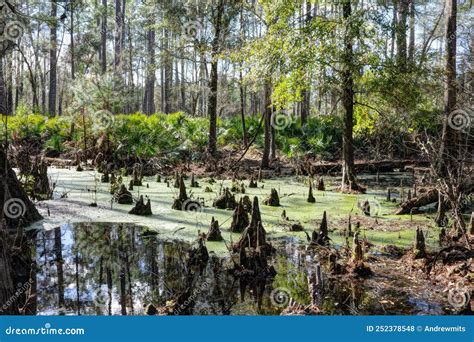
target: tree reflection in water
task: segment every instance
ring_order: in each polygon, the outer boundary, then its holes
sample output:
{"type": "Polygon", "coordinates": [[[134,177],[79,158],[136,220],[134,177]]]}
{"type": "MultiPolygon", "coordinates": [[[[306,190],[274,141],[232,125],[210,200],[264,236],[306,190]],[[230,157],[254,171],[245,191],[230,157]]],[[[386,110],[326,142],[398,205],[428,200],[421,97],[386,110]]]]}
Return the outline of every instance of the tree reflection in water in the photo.
{"type": "Polygon", "coordinates": [[[385,288],[381,286],[369,288],[365,282],[332,277],[324,272],[317,257],[303,246],[293,241],[284,241],[275,256],[269,258],[269,263],[276,268],[275,278],[263,280],[251,277],[242,277],[229,271],[234,267],[230,257],[222,258],[206,250],[204,263],[195,257],[201,246],[178,241],[162,239],[156,232],[135,225],[88,223],[90,224],[64,225],[52,230],[29,233],[15,253],[0,253],[0,268],[10,263],[9,279],[2,278],[2,284],[11,284],[10,289],[2,285],[1,309],[6,302],[11,303],[0,314],[79,315],[144,315],[151,306],[150,313],[181,315],[262,315],[280,314],[287,306],[287,299],[302,305],[316,305],[322,314],[387,314],[379,298],[388,298],[396,304],[391,310],[391,314],[435,313],[432,306],[425,310],[401,289],[385,288]],[[17,298],[11,299],[16,290],[14,284],[25,284],[29,284],[17,298]]]}

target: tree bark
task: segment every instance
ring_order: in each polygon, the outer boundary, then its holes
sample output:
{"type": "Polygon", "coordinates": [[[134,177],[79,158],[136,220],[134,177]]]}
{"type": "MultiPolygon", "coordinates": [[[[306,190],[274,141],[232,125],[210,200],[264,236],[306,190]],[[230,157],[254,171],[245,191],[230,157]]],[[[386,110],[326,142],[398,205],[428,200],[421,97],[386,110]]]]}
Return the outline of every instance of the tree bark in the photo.
{"type": "MultiPolygon", "coordinates": [[[[306,88],[302,91],[301,114],[301,125],[305,125],[310,114],[311,89],[311,78],[308,72],[307,76],[307,83],[306,88]]],[[[311,2],[306,0],[306,12],[305,25],[308,26],[311,24],[312,17],[311,12],[312,14],[311,7],[311,2]]]]}
{"type": "Polygon", "coordinates": [[[361,190],[356,183],[354,161],[353,138],[353,129],[354,99],[354,85],[353,74],[354,66],[353,61],[354,57],[352,40],[350,26],[350,22],[352,15],[352,10],[350,0],[344,0],[343,5],[343,17],[347,27],[344,38],[344,46],[345,48],[343,58],[344,69],[342,75],[343,99],[342,99],[344,110],[343,135],[343,156],[342,181],[341,190],[345,190],[348,185],[350,190],[361,190]]]}
{"type": "Polygon", "coordinates": [[[217,152],[217,103],[218,81],[218,62],[219,60],[218,55],[220,48],[220,42],[223,23],[224,0],[219,0],[216,10],[215,21],[214,20],[215,35],[212,42],[211,63],[211,70],[209,84],[208,111],[210,124],[209,125],[209,138],[208,153],[214,156],[217,152]]]}
{"type": "Polygon", "coordinates": [[[397,59],[398,65],[402,71],[406,70],[407,56],[407,20],[409,4],[409,0],[399,0],[398,6],[398,20],[396,40],[397,46],[397,59]]]}
{"type": "Polygon", "coordinates": [[[446,79],[444,101],[444,113],[443,128],[440,152],[440,166],[442,175],[446,175],[448,169],[456,158],[455,153],[457,134],[455,130],[449,125],[449,116],[455,108],[457,99],[456,70],[456,50],[457,38],[456,34],[457,26],[457,4],[456,0],[446,0],[447,19],[446,28],[446,65],[445,67],[446,79]]]}
{"type": "Polygon", "coordinates": [[[408,58],[410,63],[414,63],[415,47],[415,10],[416,12],[415,4],[415,0],[409,0],[410,4],[409,9],[409,18],[410,18],[409,22],[410,34],[409,39],[408,54],[408,58]]]}
{"type": "Polygon", "coordinates": [[[169,43],[170,41],[170,34],[169,30],[165,28],[164,31],[164,47],[163,56],[164,60],[163,61],[164,67],[163,71],[164,73],[163,88],[164,86],[163,93],[164,96],[163,101],[164,106],[162,111],[167,114],[172,113],[171,102],[171,98],[172,94],[171,93],[173,73],[173,65],[172,58],[170,52],[171,47],[169,43]]]}
{"type": "Polygon", "coordinates": [[[123,15],[121,7],[122,5],[121,0],[115,0],[115,35],[114,40],[115,44],[114,51],[114,69],[116,77],[120,76],[121,72],[120,71],[121,60],[122,42],[123,29],[122,24],[123,24],[122,15],[123,15]]]}
{"type": "Polygon", "coordinates": [[[393,58],[395,53],[395,43],[397,34],[398,14],[398,9],[397,11],[398,6],[398,2],[399,1],[395,0],[393,2],[393,10],[391,28],[391,52],[390,57],[393,58]]]}
{"type": "Polygon", "coordinates": [[[265,103],[264,111],[262,115],[264,115],[264,146],[262,158],[261,163],[261,168],[268,168],[270,165],[271,140],[271,133],[272,125],[271,127],[272,106],[272,102],[271,98],[272,92],[272,87],[271,82],[268,78],[265,82],[264,97],[264,105],[265,103]]]}
{"type": "Polygon", "coordinates": [[[71,77],[73,81],[75,78],[75,56],[74,35],[74,6],[76,5],[72,1],[69,5],[70,13],[70,41],[71,61],[71,77]]]}
{"type": "Polygon", "coordinates": [[[53,0],[51,3],[51,14],[50,35],[50,42],[49,81],[49,86],[48,109],[49,113],[52,117],[56,115],[56,107],[57,85],[57,0],[53,0]]]}
{"type": "Polygon", "coordinates": [[[143,109],[144,113],[150,115],[155,112],[155,104],[154,99],[155,87],[155,30],[153,26],[154,24],[154,18],[155,17],[151,16],[148,23],[149,27],[147,31],[147,55],[148,61],[146,71],[147,75],[146,78],[146,82],[144,104],[143,109]]]}
{"type": "Polygon", "coordinates": [[[102,7],[101,12],[102,10],[101,23],[101,70],[102,74],[105,74],[107,70],[107,0],[102,0],[102,7]]]}
{"type": "Polygon", "coordinates": [[[0,114],[7,114],[7,103],[6,86],[3,69],[3,58],[0,57],[0,114]]]}

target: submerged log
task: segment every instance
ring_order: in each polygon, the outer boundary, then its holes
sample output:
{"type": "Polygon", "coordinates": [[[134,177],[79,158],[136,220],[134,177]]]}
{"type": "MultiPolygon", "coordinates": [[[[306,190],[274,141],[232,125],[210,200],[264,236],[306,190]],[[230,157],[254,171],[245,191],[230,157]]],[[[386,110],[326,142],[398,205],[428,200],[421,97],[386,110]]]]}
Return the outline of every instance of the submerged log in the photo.
{"type": "Polygon", "coordinates": [[[144,199],[142,194],[139,199],[135,205],[129,212],[129,214],[144,216],[147,216],[152,215],[150,198],[148,199],[146,204],[144,203],[144,199]]]}
{"type": "Polygon", "coordinates": [[[237,206],[234,211],[230,228],[231,232],[242,232],[249,224],[249,218],[246,210],[245,209],[243,202],[243,198],[241,198],[238,205],[237,206]]]}
{"type": "Polygon", "coordinates": [[[206,237],[208,241],[222,241],[224,240],[221,233],[219,226],[219,222],[212,217],[212,218],[209,231],[206,237]]]}
{"type": "Polygon", "coordinates": [[[272,188],[271,191],[270,196],[266,198],[263,202],[265,205],[272,206],[280,206],[280,202],[278,193],[276,189],[272,188]]]}
{"type": "Polygon", "coordinates": [[[312,182],[310,179],[309,186],[309,190],[307,200],[308,203],[314,203],[316,202],[315,198],[313,194],[312,186],[312,182]]]}
{"type": "Polygon", "coordinates": [[[434,203],[438,201],[438,191],[435,189],[430,189],[425,193],[404,202],[400,204],[400,208],[396,213],[397,215],[408,214],[410,213],[412,209],[417,208],[428,205],[434,203]]]}
{"type": "MultiPolygon", "coordinates": [[[[354,165],[356,173],[360,173],[367,172],[375,174],[378,172],[382,173],[391,172],[397,169],[403,170],[415,164],[422,165],[427,165],[427,163],[423,161],[403,160],[397,160],[389,159],[391,160],[369,161],[355,161],[354,165]]],[[[342,167],[341,163],[337,162],[328,162],[326,163],[312,163],[308,166],[303,171],[308,174],[323,174],[333,172],[342,172],[342,167]]]]}

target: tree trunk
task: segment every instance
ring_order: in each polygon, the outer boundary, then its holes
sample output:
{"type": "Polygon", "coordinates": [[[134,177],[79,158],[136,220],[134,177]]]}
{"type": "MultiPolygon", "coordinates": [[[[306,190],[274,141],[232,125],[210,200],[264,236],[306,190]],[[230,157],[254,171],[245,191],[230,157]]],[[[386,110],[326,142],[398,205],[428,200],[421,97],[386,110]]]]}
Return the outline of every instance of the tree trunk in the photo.
{"type": "MultiPolygon", "coordinates": [[[[239,72],[239,79],[240,101],[240,110],[242,127],[243,141],[242,141],[245,148],[248,144],[248,140],[245,119],[245,113],[246,105],[245,88],[243,82],[243,73],[242,69],[244,64],[241,62],[239,72]]],[[[240,7],[240,45],[243,46],[245,39],[245,24],[243,6],[243,1],[240,7]]]]}
{"type": "Polygon", "coordinates": [[[223,24],[222,16],[224,15],[224,0],[219,0],[216,11],[217,12],[214,24],[215,31],[215,35],[212,42],[211,63],[211,71],[209,84],[208,113],[210,122],[209,127],[209,139],[208,152],[212,155],[216,155],[217,151],[217,103],[218,81],[218,62],[219,60],[218,55],[220,48],[221,33],[223,24]]]}
{"type": "Polygon", "coordinates": [[[264,101],[265,105],[263,114],[264,116],[264,146],[261,164],[261,168],[267,168],[270,166],[271,134],[271,130],[272,102],[271,98],[272,90],[271,82],[268,78],[265,82],[264,97],[264,101]]]}
{"type": "Polygon", "coordinates": [[[7,85],[6,89],[7,97],[7,105],[6,114],[8,115],[12,115],[13,113],[13,69],[12,65],[13,61],[12,58],[8,58],[7,71],[7,85]]]}
{"type": "Polygon", "coordinates": [[[245,102],[246,104],[245,97],[245,91],[243,83],[243,79],[242,70],[239,71],[240,91],[240,110],[242,127],[243,141],[242,141],[245,148],[248,144],[248,140],[246,124],[245,119],[245,102]]]}
{"type": "Polygon", "coordinates": [[[397,29],[398,17],[398,12],[397,10],[398,4],[397,0],[393,0],[393,10],[391,28],[391,52],[390,57],[393,58],[395,53],[395,45],[397,29]]]}
{"type": "Polygon", "coordinates": [[[164,29],[164,50],[163,54],[164,58],[164,83],[163,81],[164,89],[164,107],[163,109],[164,113],[168,114],[172,112],[171,103],[171,95],[172,97],[171,91],[173,74],[173,65],[172,58],[170,52],[171,47],[169,43],[170,41],[170,34],[168,29],[164,29]]]}
{"type": "Polygon", "coordinates": [[[117,77],[121,75],[120,67],[121,65],[122,37],[123,33],[123,28],[122,26],[123,22],[122,17],[121,0],[115,0],[115,35],[114,40],[115,44],[114,51],[114,66],[115,76],[117,77]]]}
{"type": "Polygon", "coordinates": [[[50,44],[49,79],[49,89],[48,108],[50,116],[56,116],[56,106],[57,84],[57,0],[53,0],[51,3],[51,18],[52,22],[50,25],[50,44]]]}
{"type": "Polygon", "coordinates": [[[409,24],[410,31],[408,51],[408,58],[410,63],[414,63],[415,47],[415,9],[416,11],[415,4],[415,0],[409,0],[410,4],[409,11],[409,15],[410,19],[409,24]]]}
{"type": "MultiPolygon", "coordinates": [[[[311,85],[310,87],[311,82],[311,78],[309,74],[309,72],[306,77],[308,78],[306,88],[302,92],[301,115],[301,125],[305,125],[309,116],[310,112],[310,105],[311,85]]],[[[310,1],[306,1],[306,12],[305,25],[308,26],[311,24],[312,17],[311,12],[311,3],[310,1]]]]}
{"type": "Polygon", "coordinates": [[[107,0],[102,0],[102,7],[101,12],[102,10],[101,23],[101,70],[102,74],[105,74],[107,70],[107,0]]]}
{"type": "Polygon", "coordinates": [[[440,169],[441,175],[446,175],[452,161],[456,158],[455,153],[457,135],[455,130],[449,125],[450,114],[455,110],[457,98],[456,71],[456,50],[457,38],[456,34],[457,26],[457,4],[456,0],[446,0],[447,19],[446,28],[446,67],[445,65],[446,79],[444,101],[444,113],[443,128],[440,151],[440,169]]]}
{"type": "Polygon", "coordinates": [[[7,104],[6,87],[3,70],[3,58],[0,57],[0,114],[7,114],[7,104]]]}
{"type": "Polygon", "coordinates": [[[144,104],[143,109],[144,113],[150,115],[155,112],[155,105],[154,98],[155,88],[154,90],[155,82],[155,30],[152,25],[154,25],[154,18],[155,17],[151,16],[148,23],[149,27],[147,31],[147,47],[148,61],[146,69],[146,82],[144,104]]]}
{"type": "Polygon", "coordinates": [[[344,191],[348,185],[350,190],[361,190],[356,183],[354,162],[353,139],[353,124],[354,102],[354,82],[352,73],[354,69],[353,60],[353,46],[351,34],[349,27],[352,15],[352,10],[350,0],[345,0],[343,3],[343,17],[345,22],[348,27],[345,34],[344,41],[345,50],[343,58],[344,68],[342,73],[343,99],[342,99],[344,110],[343,137],[343,155],[342,182],[341,189],[344,191]]]}
{"type": "Polygon", "coordinates": [[[398,9],[398,19],[396,40],[397,46],[397,60],[398,64],[402,71],[406,70],[407,56],[407,20],[409,4],[409,0],[399,0],[398,9]]]}
{"type": "Polygon", "coordinates": [[[74,6],[75,6],[74,2],[71,2],[70,5],[70,41],[71,61],[71,77],[73,81],[75,78],[75,56],[74,35],[74,6]]]}

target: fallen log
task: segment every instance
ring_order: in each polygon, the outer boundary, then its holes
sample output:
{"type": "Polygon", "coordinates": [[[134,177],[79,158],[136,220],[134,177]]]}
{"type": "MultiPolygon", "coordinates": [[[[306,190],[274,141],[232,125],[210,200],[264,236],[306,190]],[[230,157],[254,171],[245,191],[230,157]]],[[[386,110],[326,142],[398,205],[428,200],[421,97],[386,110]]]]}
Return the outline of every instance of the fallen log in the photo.
{"type": "Polygon", "coordinates": [[[400,207],[396,213],[397,215],[408,214],[410,213],[412,209],[422,207],[434,203],[438,201],[438,191],[435,189],[430,189],[425,193],[404,202],[400,204],[400,207]]]}
{"type": "MultiPolygon", "coordinates": [[[[380,161],[356,161],[354,166],[356,173],[367,172],[371,173],[384,172],[392,172],[397,169],[401,170],[405,170],[407,168],[414,167],[411,165],[423,165],[426,163],[412,160],[382,160],[380,161]]],[[[309,174],[313,175],[316,174],[336,172],[341,172],[342,168],[342,162],[330,162],[328,163],[312,163],[308,166],[310,169],[305,171],[309,174]]]]}

